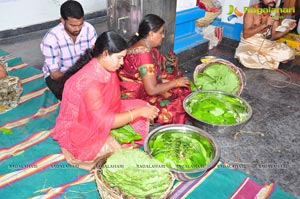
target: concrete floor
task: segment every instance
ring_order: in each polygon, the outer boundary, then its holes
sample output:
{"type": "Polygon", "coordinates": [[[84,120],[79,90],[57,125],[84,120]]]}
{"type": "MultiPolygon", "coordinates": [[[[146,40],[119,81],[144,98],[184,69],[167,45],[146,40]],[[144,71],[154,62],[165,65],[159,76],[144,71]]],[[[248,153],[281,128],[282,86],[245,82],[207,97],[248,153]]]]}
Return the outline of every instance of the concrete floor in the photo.
{"type": "MultiPolygon", "coordinates": [[[[242,66],[233,58],[234,50],[238,43],[232,40],[224,38],[221,44],[207,53],[199,54],[190,54],[181,53],[181,57],[200,57],[208,54],[229,60],[238,66],[242,68],[246,76],[246,85],[241,95],[252,107],[253,111],[253,116],[240,132],[229,135],[217,135],[216,138],[221,147],[221,158],[232,167],[242,170],[260,180],[266,183],[275,183],[288,193],[300,198],[300,138],[300,107],[299,103],[300,91],[300,58],[299,56],[293,61],[280,65],[280,71],[261,70],[247,69],[242,66]]],[[[20,56],[25,63],[39,67],[42,65],[43,59],[39,49],[39,45],[46,30],[34,33],[20,36],[12,41],[2,42],[0,48],[16,56],[20,56]]],[[[192,78],[194,69],[200,62],[198,58],[188,60],[180,65],[186,76],[192,78]]],[[[108,29],[104,21],[103,23],[94,24],[98,34],[108,29]]]]}

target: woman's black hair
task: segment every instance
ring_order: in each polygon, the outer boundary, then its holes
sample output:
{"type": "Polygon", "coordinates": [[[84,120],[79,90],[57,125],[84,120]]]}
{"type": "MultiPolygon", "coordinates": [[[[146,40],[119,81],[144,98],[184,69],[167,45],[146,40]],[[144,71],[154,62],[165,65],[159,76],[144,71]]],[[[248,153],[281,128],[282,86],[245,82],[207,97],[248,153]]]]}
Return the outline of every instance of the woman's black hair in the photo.
{"type": "Polygon", "coordinates": [[[82,7],[80,3],[76,1],[72,0],[68,0],[62,4],[60,8],[60,12],[61,16],[64,20],[67,20],[69,16],[70,17],[78,19],[80,19],[84,17],[84,12],[82,7]]]}
{"type": "Polygon", "coordinates": [[[84,54],[80,56],[80,57],[75,64],[64,73],[64,75],[61,80],[63,83],[90,61],[93,57],[97,57],[107,50],[108,54],[110,55],[116,53],[118,53],[128,48],[128,44],[126,40],[121,36],[115,32],[113,31],[108,31],[104,32],[98,37],[96,41],[93,49],[87,49],[84,54]]]}
{"type": "Polygon", "coordinates": [[[153,14],[149,14],[145,16],[144,17],[140,23],[139,26],[138,32],[131,38],[129,42],[129,46],[131,46],[141,39],[146,38],[148,35],[150,31],[157,32],[165,23],[165,22],[162,18],[157,15],[153,14]]]}

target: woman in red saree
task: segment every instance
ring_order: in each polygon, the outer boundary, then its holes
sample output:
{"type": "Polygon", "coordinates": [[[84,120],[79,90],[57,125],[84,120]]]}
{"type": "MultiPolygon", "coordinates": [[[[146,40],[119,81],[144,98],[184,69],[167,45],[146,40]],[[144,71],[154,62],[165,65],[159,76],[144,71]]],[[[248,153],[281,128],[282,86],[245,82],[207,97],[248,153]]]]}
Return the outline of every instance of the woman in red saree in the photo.
{"type": "Polygon", "coordinates": [[[185,123],[187,116],[183,108],[182,102],[187,95],[191,92],[189,86],[189,78],[183,77],[177,66],[177,58],[173,53],[169,53],[168,56],[163,56],[157,48],[161,43],[164,37],[164,20],[158,16],[153,14],[149,14],[144,17],[139,26],[139,32],[129,41],[130,47],[124,60],[124,64],[119,71],[119,76],[121,80],[121,90],[123,98],[135,99],[135,98],[144,100],[157,107],[161,110],[155,122],[162,124],[177,123],[185,123]]]}
{"type": "MultiPolygon", "coordinates": [[[[52,136],[60,145],[67,161],[71,164],[84,169],[92,169],[100,158],[109,153],[122,147],[110,134],[112,129],[118,128],[130,123],[135,130],[144,138],[148,132],[149,128],[149,120],[153,120],[158,115],[158,109],[141,100],[121,100],[119,80],[116,72],[123,63],[123,59],[126,54],[127,42],[116,33],[109,31],[100,35],[96,41],[95,46],[92,50],[88,50],[71,69],[65,75],[73,74],[66,82],[61,103],[60,110],[52,136]]],[[[142,138],[139,143],[144,143],[142,138]]]]}

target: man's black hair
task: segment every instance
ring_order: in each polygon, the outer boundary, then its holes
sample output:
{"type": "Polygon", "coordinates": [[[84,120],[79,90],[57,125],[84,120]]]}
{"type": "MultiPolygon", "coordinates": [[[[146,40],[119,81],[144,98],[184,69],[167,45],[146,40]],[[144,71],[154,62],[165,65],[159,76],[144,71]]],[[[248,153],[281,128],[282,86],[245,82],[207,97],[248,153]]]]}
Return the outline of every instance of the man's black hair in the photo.
{"type": "Polygon", "coordinates": [[[83,18],[84,14],[84,13],[83,9],[80,3],[76,1],[72,0],[68,0],[61,5],[60,10],[61,17],[65,20],[67,20],[69,16],[70,17],[74,18],[79,19],[83,18]]]}

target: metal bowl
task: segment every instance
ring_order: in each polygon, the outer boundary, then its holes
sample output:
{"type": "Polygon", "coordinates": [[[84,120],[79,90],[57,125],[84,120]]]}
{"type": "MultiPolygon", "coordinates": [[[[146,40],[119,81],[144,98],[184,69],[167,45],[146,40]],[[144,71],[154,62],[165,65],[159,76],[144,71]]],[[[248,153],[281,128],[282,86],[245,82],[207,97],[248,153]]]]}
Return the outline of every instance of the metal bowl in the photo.
{"type": "MultiPolygon", "coordinates": [[[[207,165],[199,167],[195,169],[189,170],[182,170],[175,168],[170,168],[176,179],[182,181],[188,181],[193,180],[200,177],[217,164],[220,158],[220,148],[213,136],[199,128],[193,126],[181,124],[171,124],[167,125],[164,125],[154,129],[149,133],[145,139],[144,144],[144,148],[145,152],[149,154],[152,158],[153,157],[151,154],[152,152],[149,146],[149,143],[153,137],[157,135],[165,132],[171,130],[175,130],[183,134],[193,133],[201,135],[209,141],[213,147],[214,155],[212,159],[207,165]]],[[[170,147],[172,147],[171,144],[170,147]]]]}
{"type": "Polygon", "coordinates": [[[244,127],[245,124],[249,121],[252,116],[253,112],[251,107],[248,102],[239,96],[225,92],[221,91],[204,90],[202,91],[194,92],[190,94],[184,99],[183,104],[184,109],[188,115],[192,118],[192,124],[200,128],[209,133],[216,134],[226,134],[230,133],[233,134],[237,132],[244,127]],[[217,95],[225,95],[234,97],[239,99],[247,108],[247,116],[245,120],[241,122],[233,124],[215,124],[200,120],[194,117],[187,109],[186,105],[189,100],[195,95],[198,93],[214,93],[217,95]]]}

